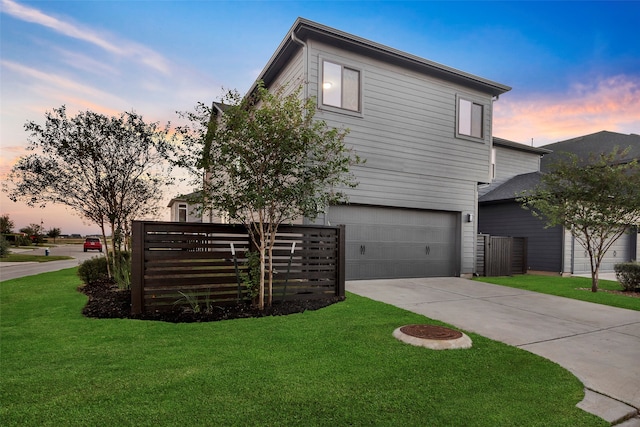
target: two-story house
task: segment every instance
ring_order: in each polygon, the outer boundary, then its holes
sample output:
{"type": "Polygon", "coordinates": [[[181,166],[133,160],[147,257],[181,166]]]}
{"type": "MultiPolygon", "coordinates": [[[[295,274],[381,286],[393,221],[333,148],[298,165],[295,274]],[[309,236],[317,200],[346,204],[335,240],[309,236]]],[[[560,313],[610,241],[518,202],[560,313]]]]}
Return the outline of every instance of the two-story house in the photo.
{"type": "Polygon", "coordinates": [[[331,126],[351,129],[345,143],[367,161],[352,169],[359,183],[357,188],[348,190],[349,204],[329,207],[316,224],[346,224],[346,275],[349,280],[358,279],[471,275],[474,271],[478,184],[490,182],[491,172],[493,103],[510,88],[502,84],[436,63],[299,17],[258,77],[269,89],[287,85],[293,89],[302,83],[304,96],[317,98],[317,118],[324,120],[331,126]]]}
{"type": "MultiPolygon", "coordinates": [[[[550,272],[566,275],[590,273],[590,262],[587,252],[569,231],[560,226],[545,228],[545,223],[523,208],[516,200],[522,193],[534,189],[539,182],[541,173],[547,172],[555,160],[564,153],[571,153],[586,160],[591,153],[610,153],[615,146],[621,149],[629,148],[626,159],[640,159],[640,136],[603,131],[535,148],[494,138],[495,160],[495,179],[491,185],[481,187],[479,202],[479,232],[501,236],[526,237],[528,241],[527,252],[528,270],[550,272]]],[[[640,248],[640,240],[637,229],[630,228],[628,233],[621,236],[606,253],[601,266],[601,272],[613,272],[615,263],[626,262],[637,259],[640,248]]]]}

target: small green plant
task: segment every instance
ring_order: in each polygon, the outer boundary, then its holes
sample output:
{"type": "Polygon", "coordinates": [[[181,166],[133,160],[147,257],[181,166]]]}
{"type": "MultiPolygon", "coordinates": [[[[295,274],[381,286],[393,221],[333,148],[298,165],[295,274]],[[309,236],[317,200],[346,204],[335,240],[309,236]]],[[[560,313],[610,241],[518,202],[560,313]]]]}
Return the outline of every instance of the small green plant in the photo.
{"type": "Polygon", "coordinates": [[[108,279],[107,261],[105,257],[94,257],[90,259],[85,261],[79,266],[78,271],[78,276],[82,279],[85,284],[90,284],[98,282],[98,281],[108,279]]]}
{"type": "Polygon", "coordinates": [[[0,235],[0,257],[4,258],[4,257],[8,256],[9,252],[10,244],[5,238],[4,236],[0,235]]]}
{"type": "Polygon", "coordinates": [[[210,297],[210,289],[207,289],[207,293],[204,299],[204,304],[200,304],[200,299],[197,294],[187,292],[179,291],[179,294],[183,297],[174,302],[174,306],[177,305],[187,305],[192,312],[196,314],[201,313],[209,313],[213,312],[213,301],[210,297]]]}
{"type": "Polygon", "coordinates": [[[626,291],[633,291],[640,292],[640,263],[636,262],[631,262],[627,263],[623,263],[615,264],[614,268],[616,275],[617,280],[619,281],[626,291]]]}
{"type": "Polygon", "coordinates": [[[240,275],[242,282],[246,288],[248,295],[252,301],[258,297],[260,285],[260,259],[259,252],[249,251],[245,253],[247,258],[246,265],[247,265],[246,272],[241,273],[240,275]]]}
{"type": "Polygon", "coordinates": [[[184,293],[186,292],[178,291],[183,297],[174,302],[174,305],[183,305],[185,302],[190,308],[193,313],[200,313],[200,306],[198,302],[198,297],[189,293],[184,293]]]}
{"type": "Polygon", "coordinates": [[[130,252],[119,252],[117,256],[118,257],[114,257],[115,264],[113,268],[113,279],[117,284],[120,289],[130,289],[131,285],[131,256],[130,252]]]}

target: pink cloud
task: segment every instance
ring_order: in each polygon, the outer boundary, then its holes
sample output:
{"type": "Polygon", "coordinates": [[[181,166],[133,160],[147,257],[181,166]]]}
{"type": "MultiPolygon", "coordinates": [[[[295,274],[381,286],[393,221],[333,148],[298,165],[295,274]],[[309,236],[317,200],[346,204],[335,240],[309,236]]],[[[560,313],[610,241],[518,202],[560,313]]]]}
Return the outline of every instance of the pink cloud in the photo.
{"type": "Polygon", "coordinates": [[[601,79],[588,83],[576,83],[563,93],[543,94],[536,94],[518,99],[516,94],[507,94],[495,104],[493,135],[528,144],[533,137],[536,146],[584,135],[604,130],[623,133],[640,133],[640,79],[628,76],[620,75],[601,79]]]}

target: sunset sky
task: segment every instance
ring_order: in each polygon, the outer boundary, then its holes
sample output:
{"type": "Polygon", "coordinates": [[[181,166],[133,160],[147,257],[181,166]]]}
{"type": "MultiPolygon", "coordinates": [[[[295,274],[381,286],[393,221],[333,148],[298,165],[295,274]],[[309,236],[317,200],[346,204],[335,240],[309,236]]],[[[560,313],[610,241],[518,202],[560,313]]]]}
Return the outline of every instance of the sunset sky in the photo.
{"type": "MultiPolygon", "coordinates": [[[[3,177],[28,145],[23,123],[32,120],[44,124],[44,113],[65,104],[70,115],[85,109],[109,115],[134,110],[148,121],[178,122],[175,112],[189,110],[200,100],[207,103],[217,100],[223,88],[247,91],[298,16],[513,87],[495,103],[493,135],[527,144],[542,145],[603,130],[625,133],[640,133],[640,2],[518,2],[346,1],[26,1],[0,0],[0,100],[0,173],[3,177]]],[[[42,221],[45,228],[60,227],[63,233],[98,233],[98,228],[55,206],[37,210],[9,200],[3,192],[0,196],[0,214],[9,214],[17,228],[42,221]]],[[[175,192],[165,194],[167,203],[175,192]]]]}

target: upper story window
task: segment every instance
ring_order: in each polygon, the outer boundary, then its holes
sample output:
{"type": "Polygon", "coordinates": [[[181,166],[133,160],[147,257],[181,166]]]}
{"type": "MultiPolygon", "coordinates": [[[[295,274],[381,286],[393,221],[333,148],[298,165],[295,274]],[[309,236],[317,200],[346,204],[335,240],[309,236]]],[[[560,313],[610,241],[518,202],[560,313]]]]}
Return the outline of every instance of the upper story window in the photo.
{"type": "Polygon", "coordinates": [[[483,132],[484,110],[483,105],[462,98],[458,98],[458,115],[457,134],[474,138],[483,139],[483,132]]]}
{"type": "Polygon", "coordinates": [[[178,207],[178,221],[181,222],[186,222],[187,220],[187,205],[185,204],[179,204],[178,207]]]}
{"type": "Polygon", "coordinates": [[[358,112],[360,111],[360,71],[355,69],[331,62],[327,61],[322,61],[322,104],[328,106],[335,107],[358,112]]]}

